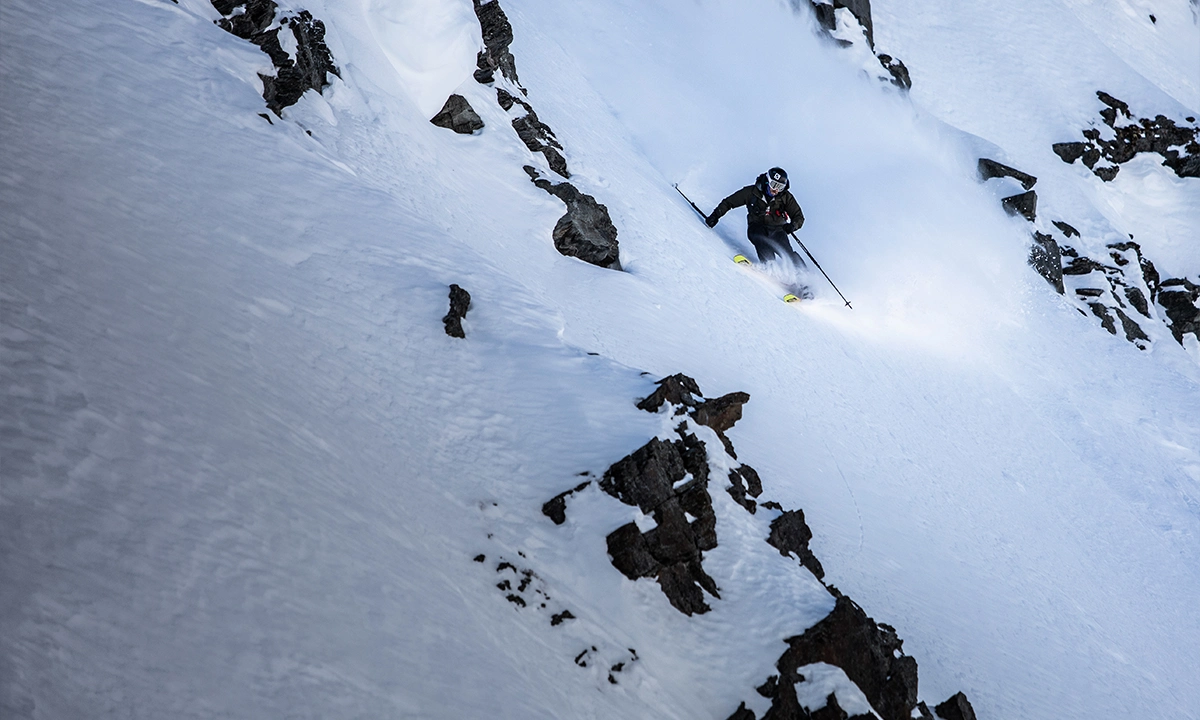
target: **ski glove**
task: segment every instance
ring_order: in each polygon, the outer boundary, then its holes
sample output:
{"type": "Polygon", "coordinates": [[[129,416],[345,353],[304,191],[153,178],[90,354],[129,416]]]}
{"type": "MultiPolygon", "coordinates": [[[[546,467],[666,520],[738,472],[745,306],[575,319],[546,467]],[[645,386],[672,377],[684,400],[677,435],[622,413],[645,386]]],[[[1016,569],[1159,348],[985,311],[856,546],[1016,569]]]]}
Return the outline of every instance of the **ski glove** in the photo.
{"type": "Polygon", "coordinates": [[[719,223],[719,218],[714,214],[706,217],[705,219],[705,223],[709,228],[713,228],[719,223]]]}

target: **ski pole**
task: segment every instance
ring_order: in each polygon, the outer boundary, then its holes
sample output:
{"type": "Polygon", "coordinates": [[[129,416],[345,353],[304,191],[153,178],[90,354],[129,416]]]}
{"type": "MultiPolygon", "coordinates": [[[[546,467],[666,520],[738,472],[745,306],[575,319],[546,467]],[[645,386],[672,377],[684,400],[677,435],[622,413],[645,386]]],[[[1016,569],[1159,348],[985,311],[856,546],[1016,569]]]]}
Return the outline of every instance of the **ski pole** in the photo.
{"type": "Polygon", "coordinates": [[[794,232],[789,234],[804,251],[817,268],[820,270],[827,280],[843,300],[848,308],[853,309],[849,301],[844,296],[836,286],[813,256],[799,239],[794,232]]]}
{"type": "Polygon", "coordinates": [[[673,186],[679,193],[691,206],[700,216],[703,219],[707,221],[707,215],[693,202],[687,197],[679,187],[677,183],[673,184],[673,186]]]}

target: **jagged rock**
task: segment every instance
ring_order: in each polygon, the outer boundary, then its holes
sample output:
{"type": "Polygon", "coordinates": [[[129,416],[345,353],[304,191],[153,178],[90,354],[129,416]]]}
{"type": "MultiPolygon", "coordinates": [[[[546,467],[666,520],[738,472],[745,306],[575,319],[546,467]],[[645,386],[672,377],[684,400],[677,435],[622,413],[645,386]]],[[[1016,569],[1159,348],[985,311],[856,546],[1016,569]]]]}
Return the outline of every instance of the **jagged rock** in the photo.
{"type": "Polygon", "coordinates": [[[273,0],[212,0],[212,6],[223,16],[215,22],[223,29],[260,47],[271,59],[277,71],[274,76],[259,74],[263,84],[263,96],[269,109],[280,117],[283,109],[296,103],[306,90],[311,89],[321,92],[328,83],[328,74],[340,75],[324,39],[325,29],[323,22],[314,19],[308,11],[301,11],[293,16],[282,18],[279,27],[267,30],[274,22],[277,6],[273,0]],[[296,46],[294,60],[282,47],[277,34],[286,28],[292,32],[296,46]]]}
{"type": "Polygon", "coordinates": [[[958,692],[947,700],[935,707],[935,711],[942,720],[976,720],[976,716],[970,703],[964,693],[958,692]]]}
{"type": "Polygon", "coordinates": [[[1024,190],[1029,190],[1037,183],[1037,178],[1029,174],[987,158],[979,158],[978,163],[978,172],[981,180],[985,181],[989,179],[1000,177],[1011,177],[1020,182],[1024,190]]]}
{"type": "Polygon", "coordinates": [[[739,708],[726,720],[757,720],[754,712],[746,707],[743,701],[739,706],[739,708]]]}
{"type": "Polygon", "coordinates": [[[456,94],[451,94],[442,109],[429,121],[436,126],[450,129],[459,134],[470,134],[481,129],[486,125],[463,96],[456,94]]]}
{"type": "Polygon", "coordinates": [[[1200,286],[1186,279],[1171,279],[1162,282],[1161,288],[1158,294],[1158,303],[1162,306],[1170,321],[1168,326],[1176,340],[1182,344],[1184,336],[1190,332],[1200,341],[1200,307],[1196,304],[1200,296],[1200,286]]]}
{"type": "Polygon", "coordinates": [[[1068,142],[1064,143],[1056,143],[1052,145],[1052,151],[1065,162],[1070,164],[1081,158],[1088,148],[1088,144],[1081,142],[1068,142]]]}
{"type": "Polygon", "coordinates": [[[809,542],[812,538],[811,529],[807,526],[802,509],[785,512],[771,523],[769,536],[766,541],[786,557],[790,553],[794,554],[804,567],[811,571],[819,579],[823,579],[824,575],[823,567],[809,548],[809,542]]]}
{"type": "Polygon", "coordinates": [[[1094,271],[1099,271],[1104,272],[1108,267],[1085,256],[1077,256],[1067,265],[1062,270],[1062,274],[1072,276],[1089,274],[1094,271]]]}
{"type": "Polygon", "coordinates": [[[912,86],[912,82],[910,74],[907,68],[902,61],[887,54],[879,54],[877,57],[883,67],[891,74],[892,78],[891,82],[898,87],[904,90],[909,90],[912,86]]]}
{"type": "Polygon", "coordinates": [[[1124,291],[1126,298],[1140,314],[1148,318],[1150,317],[1148,301],[1141,289],[1133,287],[1126,287],[1124,291]]]}
{"type": "Polygon", "coordinates": [[[790,695],[793,703],[799,666],[822,662],[841,668],[847,676],[864,694],[870,704],[884,720],[909,720],[917,703],[917,665],[914,659],[902,653],[902,643],[891,626],[876,623],[856,604],[845,596],[840,596],[830,614],[803,634],[786,640],[789,646],[776,665],[781,677],[775,698],[790,695]]]}
{"type": "Polygon", "coordinates": [[[750,398],[749,394],[742,392],[733,392],[717,398],[705,401],[693,409],[691,415],[696,422],[707,426],[720,433],[730,429],[742,416],[742,407],[750,398]]]}
{"type": "Polygon", "coordinates": [[[542,510],[543,514],[550,518],[556,525],[562,525],[565,521],[566,499],[571,495],[584,489],[591,484],[590,480],[584,482],[569,490],[563,492],[543,504],[542,510]]]}
{"type": "Polygon", "coordinates": [[[1144,346],[1136,341],[1143,341],[1148,342],[1149,338],[1139,324],[1131,318],[1121,308],[1112,308],[1122,325],[1122,329],[1125,335],[1126,340],[1136,345],[1144,350],[1144,346]]]}
{"type": "Polygon", "coordinates": [[[649,412],[658,412],[664,402],[679,406],[695,406],[698,402],[694,396],[700,396],[701,392],[695,380],[683,374],[676,374],[662,379],[657,382],[658,387],[653,393],[638,403],[636,407],[649,412]]]}
{"type": "Polygon", "coordinates": [[[494,83],[494,74],[498,69],[503,77],[520,87],[515,64],[515,59],[509,49],[514,38],[512,26],[497,0],[473,0],[474,9],[481,26],[484,49],[479,52],[477,58],[477,69],[474,74],[475,80],[482,84],[494,83]]]}
{"type": "Polygon", "coordinates": [[[617,230],[613,225],[606,206],[597,202],[594,197],[581,192],[569,183],[554,184],[540,177],[538,171],[531,166],[524,166],[526,171],[537,186],[562,200],[567,205],[567,212],[558,221],[552,235],[556,249],[563,255],[574,257],[601,267],[620,270],[617,230]]]}
{"type": "MultiPolygon", "coordinates": [[[[1111,139],[1104,139],[1096,128],[1089,128],[1082,133],[1087,143],[1057,143],[1051,147],[1065,162],[1072,163],[1079,159],[1102,180],[1111,181],[1119,171],[1119,166],[1142,152],[1157,153],[1163,157],[1163,165],[1168,166],[1180,177],[1200,177],[1200,145],[1197,141],[1197,128],[1181,126],[1161,114],[1152,119],[1142,118],[1135,120],[1128,104],[1102,91],[1097,91],[1097,97],[1105,107],[1100,112],[1103,122],[1113,131],[1111,139]],[[1111,164],[1096,166],[1102,157],[1111,164]]],[[[1194,118],[1187,121],[1194,124],[1194,118]]]]}
{"type": "Polygon", "coordinates": [[[1037,196],[1035,191],[1030,190],[1026,192],[1001,199],[1002,207],[1011,215],[1015,215],[1019,214],[1029,221],[1033,223],[1036,219],[1037,196]]]}
{"type": "Polygon", "coordinates": [[[1059,229],[1063,233],[1066,238],[1076,237],[1080,237],[1080,234],[1078,230],[1072,226],[1062,221],[1053,221],[1053,225],[1059,229]]]}
{"type": "Polygon", "coordinates": [[[837,8],[847,8],[864,28],[869,45],[873,48],[873,25],[869,0],[817,0],[811,0],[815,12],[822,27],[829,31],[836,30],[835,12],[837,8]]]}
{"type": "Polygon", "coordinates": [[[497,101],[504,110],[508,111],[518,104],[526,111],[524,115],[513,120],[512,124],[519,137],[530,151],[543,153],[551,169],[564,178],[570,177],[565,159],[561,154],[562,146],[557,140],[551,128],[540,120],[530,104],[526,101],[513,95],[502,88],[497,88],[497,101]]]}
{"type": "Polygon", "coordinates": [[[734,500],[752,514],[756,513],[757,506],[755,500],[750,499],[759,497],[762,492],[762,484],[757,472],[751,467],[746,464],[730,470],[728,477],[731,483],[727,491],[734,500]]]}
{"type": "Polygon", "coordinates": [[[1106,292],[1099,288],[1078,288],[1074,291],[1078,296],[1085,297],[1101,297],[1106,292]]]}
{"type": "Polygon", "coordinates": [[[1062,258],[1060,248],[1052,236],[1035,231],[1030,251],[1029,262],[1038,272],[1045,279],[1054,287],[1059,294],[1064,294],[1065,290],[1063,278],[1062,258]]]}
{"type": "Polygon", "coordinates": [[[1094,314],[1101,320],[1101,324],[1103,328],[1112,334],[1116,336],[1116,330],[1115,323],[1106,306],[1098,302],[1093,302],[1088,304],[1094,314]]]}
{"type": "Polygon", "coordinates": [[[465,338],[465,333],[461,324],[469,309],[471,299],[468,292],[456,284],[451,284],[449,293],[450,305],[449,312],[443,319],[446,334],[453,337],[465,338]]]}
{"type": "Polygon", "coordinates": [[[836,9],[831,1],[826,1],[810,0],[819,26],[827,32],[830,33],[836,30],[836,9]]]}

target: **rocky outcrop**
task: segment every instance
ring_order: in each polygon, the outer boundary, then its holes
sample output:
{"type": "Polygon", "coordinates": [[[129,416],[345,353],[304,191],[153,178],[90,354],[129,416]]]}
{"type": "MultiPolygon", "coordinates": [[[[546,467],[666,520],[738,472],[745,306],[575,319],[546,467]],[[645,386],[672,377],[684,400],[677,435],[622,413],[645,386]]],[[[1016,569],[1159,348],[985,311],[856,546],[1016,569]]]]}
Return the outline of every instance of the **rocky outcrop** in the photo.
{"type": "Polygon", "coordinates": [[[852,47],[860,38],[864,39],[868,50],[875,55],[883,72],[877,75],[882,80],[886,80],[902,90],[909,90],[912,86],[912,80],[908,69],[901,60],[885,53],[878,53],[875,48],[873,22],[869,0],[809,0],[819,27],[825,34],[843,47],[852,47]],[[850,20],[839,20],[839,9],[848,10],[850,20]]]}
{"type": "Polygon", "coordinates": [[[772,708],[764,717],[805,717],[792,709],[799,709],[795,685],[805,680],[800,668],[815,663],[825,663],[842,669],[850,680],[863,692],[871,706],[885,720],[910,720],[918,706],[917,687],[917,662],[911,657],[903,654],[901,641],[891,626],[877,623],[845,595],[838,597],[833,612],[801,635],[785,639],[789,647],[775,664],[779,674],[767,682],[769,696],[772,700],[772,708]]]}
{"type": "Polygon", "coordinates": [[[792,555],[820,580],[824,578],[824,569],[809,547],[809,542],[812,538],[812,532],[806,523],[802,509],[784,512],[772,522],[767,542],[778,550],[785,556],[792,555]]]}
{"type": "Polygon", "coordinates": [[[283,109],[296,103],[306,90],[312,89],[320,93],[327,84],[329,74],[340,75],[325,41],[325,25],[306,11],[283,15],[276,23],[277,4],[272,0],[212,0],[211,4],[223,16],[215,22],[225,30],[258,46],[270,57],[276,71],[274,75],[259,75],[263,85],[263,96],[268,108],[280,117],[283,109]],[[295,46],[294,56],[285,51],[277,34],[286,28],[292,34],[295,46]]]}
{"type": "Polygon", "coordinates": [[[514,39],[512,26],[497,0],[473,0],[474,9],[481,26],[484,48],[479,51],[477,58],[477,69],[474,74],[475,80],[483,85],[493,83],[496,72],[519,88],[520,86],[515,64],[515,58],[508,48],[514,39]]]}
{"type": "MultiPolygon", "coordinates": [[[[721,600],[718,584],[703,566],[705,553],[717,547],[716,513],[709,487],[716,479],[712,467],[726,468],[729,482],[725,490],[752,515],[760,507],[775,513],[762,539],[822,583],[825,572],[808,546],[813,535],[801,510],[784,510],[777,502],[756,503],[764,484],[752,467],[736,462],[731,445],[719,449],[708,445],[695,434],[702,426],[721,436],[723,446],[729,443],[724,435],[741,417],[749,396],[739,391],[710,399],[704,398],[695,380],[681,373],[663,378],[652,393],[636,404],[639,409],[659,415],[675,427],[668,437],[658,436],[611,466],[598,483],[599,489],[626,505],[637,507],[643,518],[614,528],[604,539],[612,565],[630,580],[654,578],[672,606],[689,616],[711,611],[710,602],[721,600]]],[[[820,708],[801,706],[796,684],[805,682],[804,667],[818,663],[836,666],[856,685],[883,720],[934,719],[925,704],[917,699],[917,662],[902,652],[902,642],[893,627],[872,620],[860,607],[832,586],[825,586],[835,599],[833,612],[800,635],[784,639],[788,649],[776,663],[777,672],[756,690],[773,702],[764,719],[845,720],[850,717],[831,694],[820,708]]],[[[543,512],[557,524],[565,523],[568,500],[592,484],[589,479],[545,502],[543,512]]],[[[755,720],[756,714],[742,702],[729,720],[755,720]]]]}
{"type": "Polygon", "coordinates": [[[497,88],[498,103],[504,110],[510,111],[515,107],[521,107],[525,112],[512,120],[512,125],[518,136],[531,152],[538,152],[544,155],[551,170],[565,178],[570,177],[565,158],[561,154],[562,148],[551,128],[540,120],[531,105],[526,101],[513,95],[502,88],[497,88]]]}
{"type": "Polygon", "coordinates": [[[1063,275],[1061,249],[1052,235],[1039,232],[1035,232],[1030,254],[1029,262],[1039,274],[1051,284],[1060,295],[1065,293],[1063,275]]]}
{"type": "Polygon", "coordinates": [[[484,122],[463,96],[456,94],[451,94],[442,109],[431,119],[431,123],[437,126],[449,129],[459,134],[471,134],[486,127],[484,122]]]}
{"type": "Polygon", "coordinates": [[[1158,296],[1158,302],[1165,311],[1169,322],[1168,326],[1176,340],[1182,344],[1185,335],[1190,334],[1200,342],[1200,285],[1184,278],[1163,281],[1158,296]]]}
{"type": "Polygon", "coordinates": [[[963,693],[959,692],[944,702],[935,707],[935,711],[941,720],[977,720],[972,706],[967,698],[963,693]]]}
{"type": "Polygon", "coordinates": [[[446,334],[452,337],[465,338],[465,333],[462,327],[462,321],[465,317],[470,306],[471,299],[468,292],[456,284],[451,284],[449,292],[450,305],[448,314],[443,317],[446,334]]]}
{"type": "Polygon", "coordinates": [[[1131,160],[1140,153],[1156,153],[1163,158],[1162,164],[1170,168],[1180,177],[1200,178],[1200,142],[1196,142],[1198,130],[1192,117],[1185,119],[1190,125],[1182,125],[1160,114],[1153,118],[1135,118],[1128,104],[1103,91],[1097,91],[1097,97],[1103,106],[1099,113],[1108,132],[1094,127],[1082,131],[1084,140],[1053,144],[1052,149],[1064,162],[1071,163],[1082,160],[1085,166],[1104,181],[1110,181],[1115,178],[1122,164],[1131,160]]]}
{"type": "Polygon", "coordinates": [[[541,177],[537,170],[531,166],[525,166],[525,170],[530,176],[535,185],[563,201],[567,208],[566,212],[557,222],[552,232],[555,247],[561,254],[579,259],[597,266],[616,270],[620,270],[617,230],[610,218],[607,208],[592,196],[581,192],[569,182],[555,184],[541,177]]]}
{"type": "Polygon", "coordinates": [[[1036,177],[988,158],[979,158],[978,163],[978,173],[981,180],[985,181],[993,178],[1010,177],[1018,181],[1025,190],[1031,190],[1037,181],[1036,177]]]}
{"type": "Polygon", "coordinates": [[[1002,206],[1010,215],[1019,215],[1031,222],[1036,221],[1037,207],[1037,196],[1035,191],[1031,190],[1012,196],[1006,197],[1001,200],[1002,206]]]}

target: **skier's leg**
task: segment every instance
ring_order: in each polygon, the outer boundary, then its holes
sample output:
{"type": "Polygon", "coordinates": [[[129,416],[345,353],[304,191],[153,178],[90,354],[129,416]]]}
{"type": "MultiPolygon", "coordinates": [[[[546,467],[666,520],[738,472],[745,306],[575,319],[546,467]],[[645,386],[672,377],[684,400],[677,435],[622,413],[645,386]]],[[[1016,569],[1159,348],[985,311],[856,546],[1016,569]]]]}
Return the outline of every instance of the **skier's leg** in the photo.
{"type": "Polygon", "coordinates": [[[747,237],[755,248],[760,262],[767,262],[774,259],[778,256],[778,249],[771,241],[766,229],[749,224],[747,231],[747,237]]]}
{"type": "Polygon", "coordinates": [[[769,230],[769,239],[771,243],[776,249],[779,255],[787,258],[796,269],[806,269],[806,265],[801,257],[791,246],[788,234],[782,230],[769,230]]]}

